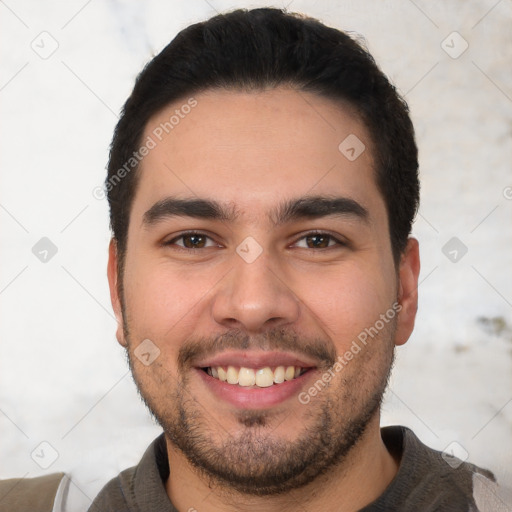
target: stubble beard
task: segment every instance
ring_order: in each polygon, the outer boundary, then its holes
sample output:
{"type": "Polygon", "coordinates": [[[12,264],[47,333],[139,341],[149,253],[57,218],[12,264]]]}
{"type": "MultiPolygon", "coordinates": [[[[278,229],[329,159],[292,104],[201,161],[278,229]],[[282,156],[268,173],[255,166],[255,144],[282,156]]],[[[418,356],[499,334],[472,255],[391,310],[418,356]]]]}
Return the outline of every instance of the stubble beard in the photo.
{"type": "MultiPolygon", "coordinates": [[[[343,464],[352,450],[363,437],[370,422],[378,415],[394,360],[394,334],[396,322],[390,322],[355,358],[373,359],[376,354],[368,355],[370,350],[379,349],[378,367],[370,368],[362,362],[357,371],[348,371],[346,367],[334,377],[329,387],[320,392],[318,399],[299,407],[306,407],[305,421],[300,433],[293,441],[279,439],[273,432],[273,413],[269,411],[238,411],[236,418],[240,427],[235,434],[230,434],[211,417],[187,389],[188,379],[186,375],[176,378],[157,360],[153,363],[154,381],[165,390],[165,400],[161,400],[151,393],[145,379],[140,376],[135,363],[124,308],[125,338],[128,342],[127,356],[132,374],[142,400],[163,429],[168,440],[183,453],[189,462],[210,485],[232,492],[256,496],[268,496],[286,493],[305,486],[335,467],[343,464]]],[[[293,412],[289,417],[290,421],[296,421],[293,412]]]]}

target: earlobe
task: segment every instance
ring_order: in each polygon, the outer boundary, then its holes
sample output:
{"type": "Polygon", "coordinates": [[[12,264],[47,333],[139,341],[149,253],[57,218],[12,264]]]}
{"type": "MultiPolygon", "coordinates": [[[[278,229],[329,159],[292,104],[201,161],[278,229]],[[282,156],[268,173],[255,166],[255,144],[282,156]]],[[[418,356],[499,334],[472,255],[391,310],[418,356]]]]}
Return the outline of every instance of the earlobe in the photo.
{"type": "Polygon", "coordinates": [[[401,258],[398,279],[398,301],[401,305],[401,309],[398,317],[395,344],[400,345],[404,344],[409,338],[413,330],[418,306],[418,279],[420,268],[419,245],[418,241],[413,238],[409,238],[406,248],[401,258]]]}
{"type": "Polygon", "coordinates": [[[119,295],[118,278],[118,256],[116,239],[112,238],[109,245],[109,251],[107,271],[110,293],[111,302],[117,322],[116,337],[118,341],[121,345],[126,347],[127,343],[124,336],[123,321],[123,317],[121,304],[121,300],[119,295]]]}

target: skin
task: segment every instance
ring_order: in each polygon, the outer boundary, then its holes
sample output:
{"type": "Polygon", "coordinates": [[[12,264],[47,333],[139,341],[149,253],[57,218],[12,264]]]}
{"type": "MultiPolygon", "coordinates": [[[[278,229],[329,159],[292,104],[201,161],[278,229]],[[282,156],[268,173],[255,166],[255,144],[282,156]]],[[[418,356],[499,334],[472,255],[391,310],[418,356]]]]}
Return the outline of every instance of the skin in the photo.
{"type": "MultiPolygon", "coordinates": [[[[393,260],[385,204],[375,182],[371,146],[367,131],[350,109],[316,95],[282,87],[262,92],[209,91],[196,95],[197,105],[143,160],[131,214],[123,279],[123,297],[119,293],[118,257],[114,240],[110,244],[108,272],[112,303],[118,320],[117,339],[129,351],[132,371],[143,398],[164,426],[177,425],[178,402],[193,421],[196,434],[204,437],[211,453],[221,452],[223,465],[230,464],[240,472],[265,470],[302,439],[316,435],[323,413],[330,415],[329,442],[350,429],[350,420],[369,407],[369,401],[383,392],[395,347],[406,342],[413,329],[417,306],[419,252],[417,240],[411,238],[397,266],[393,260]],[[228,347],[221,335],[234,333],[235,341],[247,336],[250,350],[286,349],[278,333],[296,334],[296,354],[305,357],[307,341],[338,357],[346,352],[360,333],[378,320],[397,301],[401,312],[306,405],[300,403],[296,395],[274,406],[245,413],[213,393],[190,365],[179,366],[179,351],[190,344],[220,340],[215,355],[228,347]],[[276,226],[267,215],[285,200],[310,195],[350,197],[369,212],[366,221],[354,215],[299,219],[276,226]],[[143,223],[144,215],[157,201],[169,196],[214,199],[239,210],[239,217],[231,221],[173,217],[148,226],[143,223]],[[351,133],[364,142],[366,149],[355,161],[349,161],[337,147],[351,133]],[[192,228],[208,235],[207,244],[190,252],[180,251],[185,241],[176,237],[192,228]],[[145,367],[133,353],[144,339],[150,339],[161,352],[152,364],[145,367]],[[235,250],[247,236],[254,237],[263,252],[249,264],[235,250]],[[315,248],[305,236],[317,229],[345,242],[342,246],[329,238],[328,247],[315,248]],[[238,468],[235,463],[240,452],[245,455],[238,468]]],[[[178,510],[259,510],[278,511],[297,510],[298,504],[305,510],[355,511],[377,499],[394,477],[399,463],[387,450],[380,436],[378,403],[356,442],[334,461],[324,460],[325,470],[274,492],[258,493],[230,483],[194,466],[167,430],[166,436],[171,475],[165,489],[178,510]]],[[[149,121],[145,138],[182,104],[171,104],[149,121]]],[[[318,368],[313,370],[300,391],[307,391],[327,368],[327,362],[318,358],[318,368]]]]}

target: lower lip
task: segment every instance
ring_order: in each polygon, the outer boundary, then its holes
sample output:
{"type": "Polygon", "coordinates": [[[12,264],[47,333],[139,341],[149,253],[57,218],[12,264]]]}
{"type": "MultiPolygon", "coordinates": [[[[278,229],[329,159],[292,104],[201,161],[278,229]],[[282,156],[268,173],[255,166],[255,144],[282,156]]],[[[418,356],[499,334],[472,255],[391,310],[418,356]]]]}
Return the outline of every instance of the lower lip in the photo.
{"type": "Polygon", "coordinates": [[[291,398],[297,397],[301,390],[316,372],[310,369],[302,375],[290,381],[286,381],[280,384],[274,384],[266,388],[244,387],[237,385],[228,384],[210,376],[204,371],[199,369],[195,369],[205,384],[214,395],[240,409],[266,409],[278,405],[291,398]]]}

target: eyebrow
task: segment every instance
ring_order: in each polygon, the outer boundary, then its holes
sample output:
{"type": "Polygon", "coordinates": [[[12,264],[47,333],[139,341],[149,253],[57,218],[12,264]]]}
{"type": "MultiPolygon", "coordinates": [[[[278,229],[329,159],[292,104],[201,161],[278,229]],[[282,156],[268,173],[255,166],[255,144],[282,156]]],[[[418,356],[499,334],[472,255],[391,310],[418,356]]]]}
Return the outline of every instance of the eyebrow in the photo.
{"type": "MultiPolygon", "coordinates": [[[[315,219],[329,216],[344,217],[351,217],[364,222],[369,223],[369,213],[367,209],[355,200],[347,197],[315,196],[306,196],[288,200],[269,213],[268,216],[274,226],[276,226],[303,219],[315,219]]],[[[146,227],[150,227],[164,220],[175,217],[186,217],[209,220],[216,220],[234,222],[240,215],[240,211],[233,205],[225,205],[213,200],[198,198],[181,199],[173,197],[167,197],[157,202],[144,214],[142,224],[146,227]]]]}
{"type": "Polygon", "coordinates": [[[143,217],[143,225],[150,226],[158,223],[163,220],[174,217],[189,217],[193,218],[230,221],[235,220],[238,216],[236,209],[226,207],[215,201],[197,198],[185,199],[180,199],[172,197],[167,197],[154,204],[150,209],[146,211],[143,217]]]}
{"type": "Polygon", "coordinates": [[[289,200],[277,208],[276,212],[269,215],[274,225],[278,225],[297,220],[306,219],[315,219],[328,216],[345,217],[352,217],[368,223],[369,219],[369,214],[368,210],[355,200],[350,198],[344,197],[309,196],[300,198],[289,200]]]}

